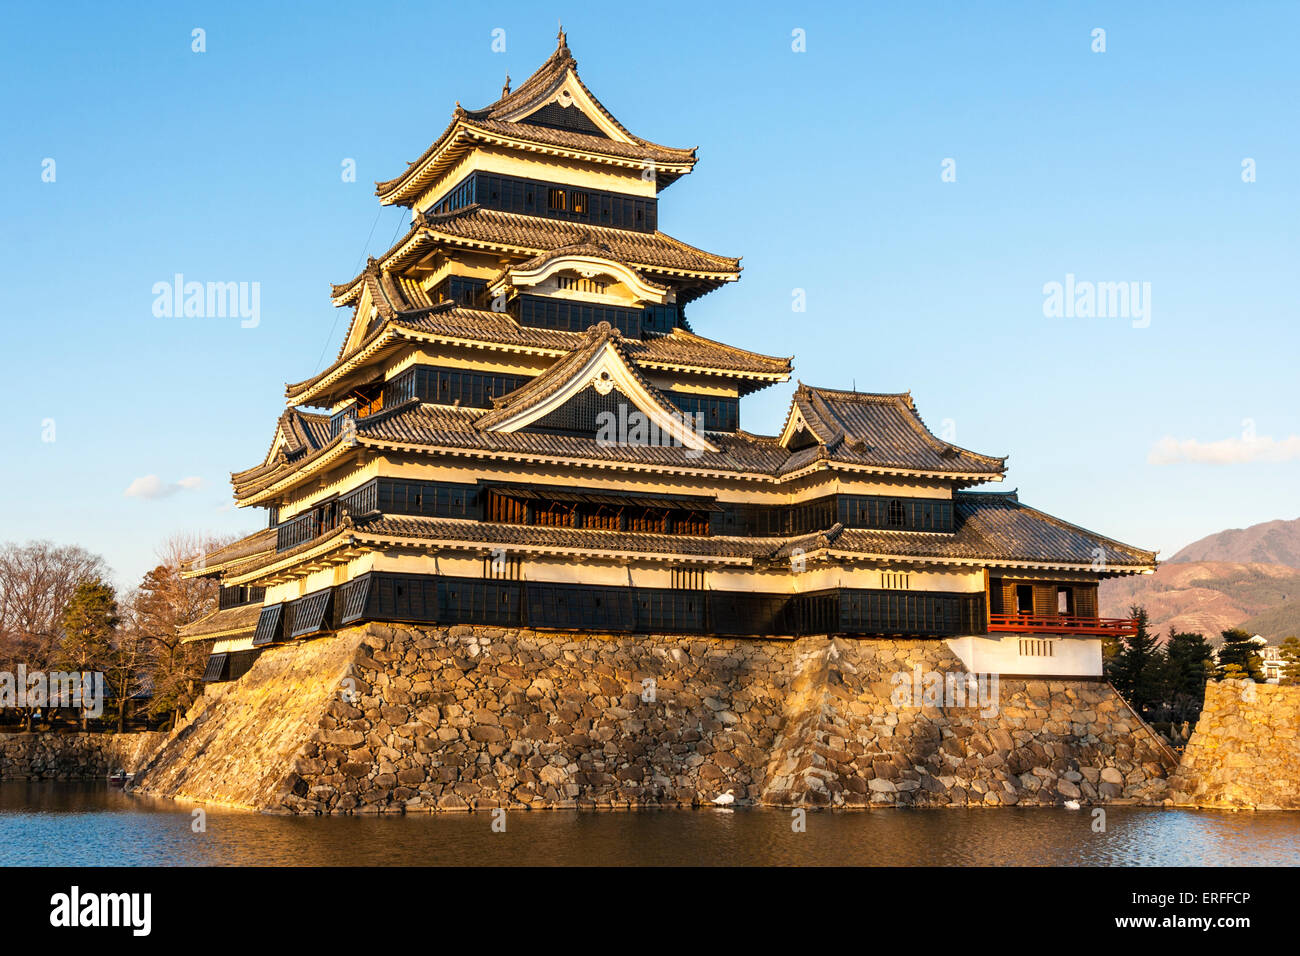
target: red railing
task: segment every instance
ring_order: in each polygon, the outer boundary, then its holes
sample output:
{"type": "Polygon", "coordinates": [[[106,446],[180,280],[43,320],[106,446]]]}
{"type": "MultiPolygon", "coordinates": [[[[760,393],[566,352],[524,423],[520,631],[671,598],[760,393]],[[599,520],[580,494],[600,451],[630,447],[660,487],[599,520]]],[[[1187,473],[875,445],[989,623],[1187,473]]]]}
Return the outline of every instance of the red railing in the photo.
{"type": "Polygon", "coordinates": [[[1087,617],[1070,615],[1048,616],[1035,616],[1031,614],[990,614],[989,632],[1051,633],[1085,635],[1112,635],[1118,637],[1130,636],[1137,633],[1137,619],[1087,617]]]}

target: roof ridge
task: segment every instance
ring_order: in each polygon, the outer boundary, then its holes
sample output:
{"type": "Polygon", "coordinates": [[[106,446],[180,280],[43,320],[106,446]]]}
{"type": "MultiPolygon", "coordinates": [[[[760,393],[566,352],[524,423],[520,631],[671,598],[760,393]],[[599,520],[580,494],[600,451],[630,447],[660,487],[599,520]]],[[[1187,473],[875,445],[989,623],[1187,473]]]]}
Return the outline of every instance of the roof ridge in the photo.
{"type": "Polygon", "coordinates": [[[576,73],[577,62],[567,44],[565,34],[561,32],[555,49],[546,60],[512,91],[505,93],[486,107],[463,112],[472,118],[495,119],[495,115],[526,107],[532,98],[538,94],[538,88],[548,85],[570,69],[576,73]]]}
{"type": "Polygon", "coordinates": [[[991,489],[984,490],[962,489],[954,493],[959,496],[982,497],[1004,497],[1018,502],[1018,488],[1014,488],[1009,490],[991,489]]]}
{"type": "MultiPolygon", "coordinates": [[[[420,314],[431,314],[444,311],[452,311],[456,305],[452,299],[429,306],[414,308],[398,312],[390,319],[386,319],[378,325],[352,350],[344,354],[342,348],[336,360],[324,369],[307,379],[294,383],[286,383],[285,388],[286,397],[311,385],[341,367],[354,356],[375,342],[385,333],[399,326],[398,320],[405,316],[412,316],[420,314]]],[[[347,349],[345,340],[343,349],[347,349]]]]}
{"type": "Polygon", "coordinates": [[[990,462],[1005,462],[1007,456],[993,456],[971,450],[945,440],[933,434],[918,411],[910,390],[898,393],[878,393],[838,390],[806,385],[800,381],[799,388],[811,396],[818,396],[824,404],[827,395],[834,395],[836,400],[879,405],[894,404],[907,413],[904,417],[909,426],[936,451],[943,453],[950,451],[990,462]]]}
{"type": "Polygon", "coordinates": [[[683,338],[687,337],[708,343],[735,354],[757,356],[783,362],[789,365],[793,362],[794,356],[783,357],[779,356],[772,356],[739,347],[723,341],[700,335],[691,330],[684,329],[680,326],[676,326],[669,332],[667,337],[678,336],[683,338]]]}
{"type": "MultiPolygon", "coordinates": [[[[733,262],[738,272],[744,268],[739,264],[744,257],[723,257],[692,245],[656,229],[652,234],[686,251],[698,253],[709,258],[733,262]]],[[[599,227],[603,228],[614,228],[612,227],[599,227]]]]}
{"type": "MultiPolygon", "coordinates": [[[[617,137],[591,136],[592,140],[605,138],[624,147],[630,145],[645,150],[684,154],[681,161],[694,163],[696,148],[685,149],[664,146],[635,135],[623,125],[589,88],[578,72],[578,64],[567,44],[565,34],[560,31],[556,48],[548,58],[514,90],[509,90],[508,81],[502,95],[485,107],[468,111],[457,101],[449,124],[430,146],[399,175],[384,181],[376,181],[376,194],[381,198],[398,190],[411,175],[426,165],[448,142],[456,137],[456,129],[473,127],[475,123],[503,123],[527,127],[532,124],[505,119],[506,115],[527,111],[521,120],[532,115],[531,107],[542,108],[553,90],[563,83],[566,75],[571,73],[574,81],[593,107],[629,143],[619,143],[617,137]]],[[[522,138],[528,139],[526,128],[516,133],[522,138]]],[[[479,127],[480,131],[490,135],[493,131],[479,127]]],[[[591,135],[572,130],[575,135],[591,135]]]]}
{"type": "Polygon", "coordinates": [[[514,391],[493,399],[494,407],[485,413],[475,424],[479,429],[483,430],[512,415],[520,403],[544,398],[571,380],[574,373],[588,363],[603,348],[611,346],[629,373],[663,411],[681,413],[675,404],[652,382],[643,374],[635,360],[626,349],[621,331],[605,320],[589,327],[584,333],[585,341],[540,374],[514,391]]]}
{"type": "MultiPolygon", "coordinates": [[[[410,241],[417,232],[425,227],[421,217],[417,217],[405,234],[401,237],[378,257],[369,257],[370,261],[380,264],[389,258],[395,250],[410,241]]],[[[331,284],[331,300],[338,299],[349,293],[365,278],[366,270],[364,269],[355,276],[343,284],[331,284]]],[[[348,303],[344,302],[335,302],[336,306],[341,306],[348,303]]]]}
{"type": "Polygon", "coordinates": [[[545,397],[571,378],[572,374],[609,342],[621,334],[607,322],[602,322],[587,329],[585,341],[560,358],[540,374],[526,382],[518,388],[504,395],[492,398],[493,407],[485,412],[476,422],[476,426],[482,431],[513,413],[513,409],[535,397],[539,399],[545,397]]]}
{"type": "Polygon", "coordinates": [[[914,406],[910,390],[896,393],[881,393],[836,389],[811,385],[798,381],[798,390],[802,390],[807,393],[818,393],[823,395],[832,394],[839,400],[856,401],[862,404],[887,404],[885,400],[894,401],[902,399],[908,406],[914,406]]]}
{"type": "MultiPolygon", "coordinates": [[[[828,449],[832,444],[836,444],[845,438],[847,431],[843,423],[828,404],[823,396],[814,390],[808,394],[805,400],[810,404],[821,424],[826,425],[835,430],[823,440],[819,435],[819,444],[828,449]]],[[[812,427],[812,422],[807,422],[811,431],[812,427]]]]}

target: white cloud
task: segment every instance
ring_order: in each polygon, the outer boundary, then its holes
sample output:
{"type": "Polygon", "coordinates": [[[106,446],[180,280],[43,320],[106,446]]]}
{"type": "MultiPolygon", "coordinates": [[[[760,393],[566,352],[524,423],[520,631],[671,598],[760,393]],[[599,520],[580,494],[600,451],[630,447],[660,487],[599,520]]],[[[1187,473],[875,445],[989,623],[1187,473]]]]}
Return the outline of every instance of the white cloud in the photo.
{"type": "Polygon", "coordinates": [[[1153,445],[1148,455],[1148,463],[1155,465],[1186,463],[1235,464],[1250,462],[1280,462],[1300,459],[1300,436],[1293,435],[1280,441],[1268,436],[1237,437],[1211,442],[1201,442],[1195,439],[1178,440],[1170,436],[1163,437],[1153,445]]]}
{"type": "Polygon", "coordinates": [[[133,497],[150,500],[168,497],[182,490],[193,490],[202,486],[202,479],[197,476],[189,476],[172,483],[165,483],[156,475],[151,474],[134,479],[124,492],[124,497],[133,497]]]}

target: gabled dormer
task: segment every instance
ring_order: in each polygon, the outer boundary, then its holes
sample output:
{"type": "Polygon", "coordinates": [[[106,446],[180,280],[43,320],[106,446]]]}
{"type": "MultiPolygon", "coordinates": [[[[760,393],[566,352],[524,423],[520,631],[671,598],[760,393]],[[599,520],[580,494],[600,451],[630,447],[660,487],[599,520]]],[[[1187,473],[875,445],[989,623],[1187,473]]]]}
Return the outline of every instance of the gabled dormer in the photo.
{"type": "Polygon", "coordinates": [[[792,454],[788,467],[794,471],[820,459],[847,467],[950,478],[960,485],[1003,480],[1005,457],[988,456],[961,448],[932,434],[918,414],[910,393],[866,393],[813,387],[799,383],[778,442],[792,454]]]}
{"type": "Polygon", "coordinates": [[[683,325],[675,289],[648,278],[613,252],[608,245],[593,241],[588,234],[576,242],[508,266],[486,284],[485,296],[495,310],[507,312],[522,326],[581,332],[604,321],[610,324],[627,339],[638,340],[649,334],[666,334],[683,325]]]}
{"type": "Polygon", "coordinates": [[[490,432],[542,431],[584,435],[615,444],[638,445],[673,445],[701,451],[719,451],[705,436],[693,417],[682,413],[672,401],[639,373],[621,345],[621,334],[606,322],[588,331],[585,344],[554,364],[551,368],[517,390],[494,401],[494,408],[474,422],[479,430],[490,432]]]}
{"type": "Polygon", "coordinates": [[[430,308],[434,303],[418,281],[412,280],[385,270],[375,258],[370,257],[364,270],[352,283],[333,287],[333,301],[336,306],[353,305],[353,315],[339,353],[340,358],[353,352],[376,331],[382,321],[430,308]]]}
{"type": "Polygon", "coordinates": [[[450,195],[473,169],[530,177],[519,169],[530,165],[539,172],[533,179],[552,179],[544,171],[562,166],[586,170],[593,178],[591,188],[599,189],[603,180],[612,191],[650,197],[692,169],[696,161],[695,150],[663,146],[633,134],[608,111],[582,81],[562,30],[555,51],[525,82],[513,90],[507,85],[498,101],[478,110],[465,110],[458,103],[450,123],[432,145],[399,176],[376,184],[376,192],[382,203],[427,209],[450,195]]]}
{"type": "Polygon", "coordinates": [[[631,134],[596,98],[581,80],[577,72],[577,63],[568,47],[566,33],[562,30],[558,33],[556,50],[524,83],[512,91],[509,86],[509,78],[500,98],[488,107],[466,113],[471,119],[517,123],[602,137],[627,145],[654,145],[631,134]]]}

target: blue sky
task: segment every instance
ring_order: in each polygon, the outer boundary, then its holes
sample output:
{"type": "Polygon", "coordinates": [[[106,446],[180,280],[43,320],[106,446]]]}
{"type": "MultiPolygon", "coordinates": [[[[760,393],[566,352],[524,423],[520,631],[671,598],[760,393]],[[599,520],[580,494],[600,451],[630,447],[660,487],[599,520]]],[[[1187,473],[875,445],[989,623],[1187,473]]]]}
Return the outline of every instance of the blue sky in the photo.
{"type": "MultiPolygon", "coordinates": [[[[0,46],[4,132],[0,272],[5,280],[0,540],[50,539],[102,552],[122,586],[136,583],[169,533],[253,531],[265,513],[230,508],[228,474],[262,459],[283,405],[283,383],[307,378],[334,357],[347,317],[328,303],[328,283],[347,280],[403,226],[403,211],[378,207],[371,184],[399,173],[443,128],[457,99],[472,109],[497,98],[507,70],[517,85],[551,53],[560,17],[586,83],[632,131],[660,143],[700,147],[697,171],[661,194],[663,230],[716,253],[745,257],[742,281],[702,299],[689,313],[696,332],[772,354],[795,355],[796,378],[818,385],[912,392],[926,421],[971,449],[1010,457],[1007,483],[1038,508],[1165,555],[1208,532],[1297,515],[1297,211],[1300,192],[1299,78],[1293,45],[1300,19],[1296,4],[742,4],[649,10],[623,4],[317,4],[72,4],[58,17],[35,5],[11,6],[0,46]],[[260,321],[154,317],[152,287],[179,272],[192,280],[260,283],[260,321]],[[1046,317],[1044,285],[1076,281],[1150,283],[1149,326],[1123,317],[1046,317]],[[793,289],[806,289],[807,312],[791,311],[793,289]],[[206,53],[191,52],[193,28],[206,31],[206,53]],[[506,52],[491,52],[493,29],[505,29],[506,52]],[[343,160],[356,160],[357,182],[342,182],[343,160]],[[1256,182],[1242,182],[1242,160],[1255,160],[1256,182]],[[791,50],[793,30],[805,31],[806,53],[791,50]],[[1093,29],[1105,29],[1105,52],[1093,52],[1093,29]],[[150,495],[124,493],[152,475],[150,495]],[[956,182],[941,179],[945,159],[955,161],[956,182]]],[[[758,433],[778,430],[794,382],[745,399],[741,423],[758,433]]]]}

